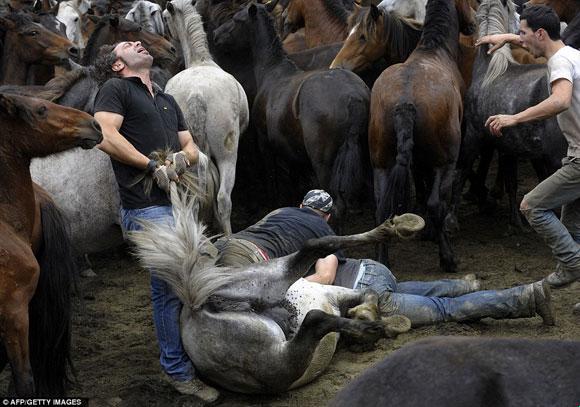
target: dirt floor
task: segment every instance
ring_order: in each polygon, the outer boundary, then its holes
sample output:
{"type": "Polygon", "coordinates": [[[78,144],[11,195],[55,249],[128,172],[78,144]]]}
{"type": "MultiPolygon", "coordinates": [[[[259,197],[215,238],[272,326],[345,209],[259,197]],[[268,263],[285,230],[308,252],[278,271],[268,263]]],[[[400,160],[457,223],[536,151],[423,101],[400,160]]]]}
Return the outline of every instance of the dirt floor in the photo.
{"type": "MultiPolygon", "coordinates": [[[[97,277],[81,279],[81,293],[76,300],[73,327],[73,356],[79,380],[70,393],[74,396],[90,397],[92,406],[194,406],[198,404],[190,398],[177,395],[161,378],[158,360],[158,352],[152,321],[147,273],[126,253],[128,248],[124,247],[91,257],[97,277]]],[[[526,319],[497,321],[489,319],[467,324],[451,323],[414,329],[394,340],[381,340],[375,351],[364,353],[353,353],[341,347],[326,372],[315,382],[294,391],[275,396],[245,396],[224,391],[220,406],[325,406],[341,388],[365,369],[407,343],[433,335],[448,335],[580,339],[580,317],[572,314],[572,306],[580,300],[580,282],[552,293],[558,320],[557,327],[544,327],[539,317],[526,319]]],[[[505,198],[494,215],[481,215],[475,205],[464,203],[460,214],[461,230],[455,241],[458,255],[461,261],[460,274],[475,273],[482,280],[484,289],[499,289],[539,280],[554,269],[554,264],[548,249],[534,232],[513,233],[507,226],[507,204],[505,198]]],[[[399,280],[430,280],[455,276],[439,272],[437,248],[433,242],[418,240],[395,244],[391,252],[392,270],[399,280]]],[[[372,226],[372,214],[368,211],[362,215],[349,218],[346,232],[357,232],[372,226]]],[[[233,224],[239,228],[244,222],[262,214],[236,212],[233,224]]],[[[0,394],[8,387],[9,368],[0,375],[0,394]]],[[[534,179],[529,177],[519,186],[522,193],[534,186],[534,179]]],[[[352,257],[372,257],[372,248],[351,253],[352,257]]]]}

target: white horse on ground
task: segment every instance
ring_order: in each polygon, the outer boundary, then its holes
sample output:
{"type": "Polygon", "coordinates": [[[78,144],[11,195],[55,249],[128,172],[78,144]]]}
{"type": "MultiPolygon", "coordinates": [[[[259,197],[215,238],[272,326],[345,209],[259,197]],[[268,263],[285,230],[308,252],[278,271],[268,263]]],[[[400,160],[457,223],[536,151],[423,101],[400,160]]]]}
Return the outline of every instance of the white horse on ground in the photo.
{"type": "Polygon", "coordinates": [[[174,0],[167,3],[167,10],[163,13],[171,35],[179,39],[183,52],[186,68],[168,81],[165,91],[173,96],[183,111],[187,124],[198,146],[212,158],[219,170],[219,188],[217,192],[217,219],[223,232],[227,235],[231,234],[230,216],[232,207],[231,194],[235,181],[238,142],[240,136],[248,127],[249,115],[247,97],[242,87],[233,76],[221,69],[213,60],[210,54],[201,18],[190,0],[174,0]]]}
{"type": "Polygon", "coordinates": [[[127,19],[135,22],[141,25],[144,30],[164,36],[165,34],[165,29],[162,14],[162,9],[159,4],[145,0],[137,0],[132,5],[132,7],[125,17],[127,19]]]}

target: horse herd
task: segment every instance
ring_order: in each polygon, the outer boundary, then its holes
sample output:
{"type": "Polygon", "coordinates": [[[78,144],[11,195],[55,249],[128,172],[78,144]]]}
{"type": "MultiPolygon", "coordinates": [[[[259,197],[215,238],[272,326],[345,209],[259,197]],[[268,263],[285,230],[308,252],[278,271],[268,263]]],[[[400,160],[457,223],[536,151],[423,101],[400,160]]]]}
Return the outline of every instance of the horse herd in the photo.
{"type": "MultiPolygon", "coordinates": [[[[71,243],[76,255],[102,250],[123,241],[118,228],[119,198],[109,158],[94,147],[101,139],[100,128],[90,115],[99,86],[112,74],[97,64],[100,46],[121,41],[140,41],[154,57],[153,79],[177,100],[198,147],[210,158],[207,166],[197,168],[198,180],[211,205],[201,217],[185,215],[198,204],[172,187],[172,199],[178,222],[173,232],[149,226],[143,234],[133,236],[143,262],[159,261],[164,253],[181,253],[183,264],[167,257],[154,268],[171,283],[187,306],[182,316],[184,345],[206,377],[233,391],[266,392],[287,390],[312,380],[329,364],[338,337],[323,345],[328,333],[337,332],[369,340],[403,331],[404,321],[362,321],[343,318],[348,307],[373,307],[373,294],[303,286],[301,278],[314,259],[343,246],[377,242],[379,260],[388,263],[387,236],[413,235],[426,225],[425,233],[438,243],[441,269],[455,273],[458,262],[451,238],[458,227],[457,215],[465,181],[482,207],[488,198],[485,178],[496,150],[499,166],[494,197],[507,190],[513,224],[521,226],[516,204],[518,159],[530,159],[540,180],[557,170],[567,145],[554,119],[508,129],[500,140],[492,137],[482,124],[491,113],[514,113],[547,98],[546,67],[523,50],[501,49],[492,56],[473,46],[475,37],[517,31],[516,5],[509,0],[453,0],[358,2],[347,0],[274,0],[263,5],[243,0],[174,0],[158,4],[147,1],[45,1],[12,0],[1,17],[0,102],[2,171],[0,221],[0,333],[4,346],[0,353],[0,369],[10,362],[17,395],[63,394],[69,379],[71,254],[65,225],[55,209],[59,206],[70,223],[71,243]],[[260,267],[236,270],[218,268],[200,221],[227,235],[231,233],[232,194],[235,184],[271,207],[296,203],[304,191],[314,186],[328,190],[334,198],[337,230],[350,212],[374,202],[377,229],[361,235],[312,242],[298,253],[260,267]],[[285,299],[298,313],[296,325],[288,329],[270,314],[285,299]],[[174,232],[173,249],[160,243],[157,234],[174,232]],[[413,209],[427,220],[412,215],[395,216],[413,209]],[[250,347],[268,342],[268,352],[250,347]],[[193,332],[209,332],[202,341],[193,332]]],[[[569,45],[578,46],[579,6],[572,0],[550,1],[567,26],[562,36],[569,45]]]]}

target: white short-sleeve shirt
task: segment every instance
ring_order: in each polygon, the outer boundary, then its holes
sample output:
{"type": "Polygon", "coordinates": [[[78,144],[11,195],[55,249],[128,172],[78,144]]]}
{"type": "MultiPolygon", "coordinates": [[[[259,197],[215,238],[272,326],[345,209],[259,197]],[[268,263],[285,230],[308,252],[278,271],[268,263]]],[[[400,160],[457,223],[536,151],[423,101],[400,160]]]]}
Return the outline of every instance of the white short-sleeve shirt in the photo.
{"type": "Polygon", "coordinates": [[[565,111],[557,115],[557,121],[568,143],[568,156],[573,157],[580,157],[580,51],[569,46],[565,46],[556,52],[548,61],[548,78],[550,86],[555,81],[559,79],[565,79],[569,81],[573,84],[573,93],[570,107],[565,111]]]}

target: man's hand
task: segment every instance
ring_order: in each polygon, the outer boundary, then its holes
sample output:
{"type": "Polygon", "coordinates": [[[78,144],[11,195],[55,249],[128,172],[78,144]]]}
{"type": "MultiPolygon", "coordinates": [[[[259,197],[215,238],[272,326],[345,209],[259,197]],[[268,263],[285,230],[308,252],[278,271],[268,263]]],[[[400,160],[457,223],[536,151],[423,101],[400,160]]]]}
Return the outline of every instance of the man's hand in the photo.
{"type": "Polygon", "coordinates": [[[502,131],[501,133],[502,128],[515,126],[519,123],[514,115],[503,115],[501,114],[499,115],[490,116],[485,123],[485,127],[489,127],[491,133],[496,136],[502,136],[502,131]]]}
{"type": "Polygon", "coordinates": [[[178,179],[177,175],[174,170],[168,170],[167,166],[163,165],[157,168],[153,173],[153,178],[158,186],[160,188],[166,192],[169,192],[170,181],[177,181],[178,179]]]}
{"type": "Polygon", "coordinates": [[[186,156],[185,152],[181,151],[176,153],[170,154],[166,159],[166,164],[169,170],[173,170],[176,174],[178,176],[182,175],[190,165],[190,163],[186,156]]]}
{"type": "Polygon", "coordinates": [[[475,46],[479,46],[485,44],[489,44],[493,46],[488,50],[488,54],[491,54],[501,47],[507,42],[512,42],[519,43],[519,36],[512,34],[495,34],[493,35],[487,35],[480,38],[475,42],[475,46]]]}

